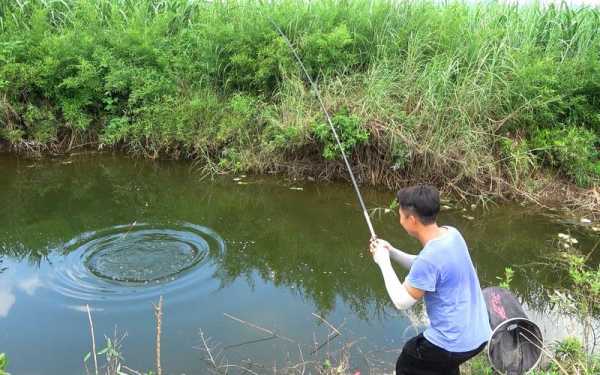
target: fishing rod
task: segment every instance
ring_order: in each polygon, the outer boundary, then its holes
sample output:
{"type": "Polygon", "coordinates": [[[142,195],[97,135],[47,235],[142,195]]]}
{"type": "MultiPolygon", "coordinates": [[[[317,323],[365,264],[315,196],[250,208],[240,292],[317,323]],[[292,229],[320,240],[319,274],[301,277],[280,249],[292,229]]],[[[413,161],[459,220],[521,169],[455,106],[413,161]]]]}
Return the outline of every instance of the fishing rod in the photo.
{"type": "Polygon", "coordinates": [[[317,98],[324,113],[328,123],[331,129],[337,144],[340,150],[345,164],[348,171],[355,191],[361,207],[372,238],[376,238],[375,232],[365,205],[362,196],[345,152],[328,112],[325,106],[319,91],[315,82],[311,77],[293,45],[278,25],[269,16],[265,16],[281,36],[289,47],[309,82],[313,91],[317,98]]]}

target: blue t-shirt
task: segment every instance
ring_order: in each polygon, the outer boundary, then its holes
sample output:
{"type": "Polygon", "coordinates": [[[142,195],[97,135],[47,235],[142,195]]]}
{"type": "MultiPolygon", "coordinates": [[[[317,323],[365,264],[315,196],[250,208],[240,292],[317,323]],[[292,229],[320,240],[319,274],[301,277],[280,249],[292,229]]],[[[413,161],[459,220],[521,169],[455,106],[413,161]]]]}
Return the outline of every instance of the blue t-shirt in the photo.
{"type": "Polygon", "coordinates": [[[431,324],[424,333],[425,338],[435,345],[452,352],[465,352],[473,350],[489,339],[491,332],[487,310],[476,272],[471,260],[465,241],[456,228],[446,227],[448,231],[441,236],[428,242],[416,258],[406,279],[411,286],[425,291],[424,297],[427,313],[431,324]]]}

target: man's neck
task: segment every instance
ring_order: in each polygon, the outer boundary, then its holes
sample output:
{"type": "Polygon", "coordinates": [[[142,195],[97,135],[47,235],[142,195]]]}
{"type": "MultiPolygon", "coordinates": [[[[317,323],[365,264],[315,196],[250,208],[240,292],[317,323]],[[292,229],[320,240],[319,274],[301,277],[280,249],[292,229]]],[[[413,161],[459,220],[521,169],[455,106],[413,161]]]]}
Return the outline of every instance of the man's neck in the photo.
{"type": "Polygon", "coordinates": [[[421,243],[423,247],[431,240],[441,236],[446,230],[445,228],[441,228],[435,223],[429,225],[423,226],[421,230],[417,233],[417,238],[421,243]]]}

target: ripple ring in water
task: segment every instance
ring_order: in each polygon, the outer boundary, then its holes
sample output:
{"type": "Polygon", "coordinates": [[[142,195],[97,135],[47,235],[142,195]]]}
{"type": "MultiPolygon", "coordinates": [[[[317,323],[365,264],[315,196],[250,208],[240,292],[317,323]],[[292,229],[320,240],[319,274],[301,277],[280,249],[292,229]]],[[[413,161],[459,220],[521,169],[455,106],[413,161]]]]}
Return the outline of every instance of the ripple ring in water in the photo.
{"type": "Polygon", "coordinates": [[[99,231],[87,232],[71,240],[65,244],[60,255],[53,256],[50,260],[54,270],[51,280],[52,288],[67,297],[85,301],[113,300],[127,300],[151,298],[190,286],[207,277],[203,271],[209,255],[218,257],[224,252],[225,243],[221,237],[209,228],[187,223],[179,223],[175,225],[162,226],[149,224],[121,225],[99,231]]]}

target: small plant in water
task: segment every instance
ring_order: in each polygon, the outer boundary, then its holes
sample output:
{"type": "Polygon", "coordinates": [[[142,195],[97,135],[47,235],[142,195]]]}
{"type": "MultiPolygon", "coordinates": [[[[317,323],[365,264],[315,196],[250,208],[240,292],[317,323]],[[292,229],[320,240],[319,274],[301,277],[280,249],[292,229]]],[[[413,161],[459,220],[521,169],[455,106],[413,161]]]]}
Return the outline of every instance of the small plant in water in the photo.
{"type": "Polygon", "coordinates": [[[498,277],[496,278],[500,281],[499,286],[506,289],[510,289],[510,285],[513,279],[514,273],[514,269],[513,271],[511,267],[507,267],[503,270],[505,271],[504,277],[498,277]]]}
{"type": "MultiPolygon", "coordinates": [[[[596,344],[595,339],[600,329],[600,325],[594,317],[600,312],[600,267],[588,264],[589,255],[583,255],[577,250],[571,247],[565,251],[561,252],[557,263],[558,267],[568,274],[568,285],[556,291],[550,296],[552,301],[557,304],[560,310],[575,317],[583,329],[580,338],[568,338],[557,344],[555,351],[558,361],[566,367],[569,373],[586,374],[597,374],[600,370],[600,359],[596,354],[596,344]]],[[[567,243],[573,238],[567,235],[561,235],[561,241],[567,243]]]]}
{"type": "MultiPolygon", "coordinates": [[[[122,362],[123,358],[121,354],[121,342],[126,337],[126,333],[118,337],[116,331],[113,339],[106,337],[106,346],[95,354],[98,356],[104,357],[104,365],[102,374],[109,375],[127,375],[130,373],[124,371],[122,362]]],[[[92,356],[92,352],[88,352],[84,357],[84,362],[86,369],[86,373],[91,373],[88,369],[88,362],[92,356]]]]}

